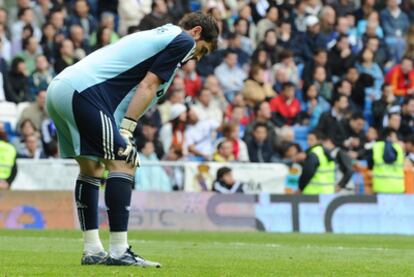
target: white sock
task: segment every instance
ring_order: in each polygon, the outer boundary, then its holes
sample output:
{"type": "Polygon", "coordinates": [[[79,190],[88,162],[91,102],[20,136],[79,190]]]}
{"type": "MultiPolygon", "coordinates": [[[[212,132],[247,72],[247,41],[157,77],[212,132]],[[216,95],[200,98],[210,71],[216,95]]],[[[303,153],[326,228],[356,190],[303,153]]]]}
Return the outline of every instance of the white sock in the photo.
{"type": "Polygon", "coordinates": [[[115,258],[122,256],[128,248],[129,246],[127,240],[127,233],[126,231],[124,232],[110,232],[110,236],[109,251],[110,255],[115,258]]]}
{"type": "Polygon", "coordinates": [[[98,253],[99,252],[104,251],[104,249],[99,237],[99,231],[100,230],[97,229],[93,230],[88,230],[83,232],[84,246],[84,251],[90,254],[98,253]]]}

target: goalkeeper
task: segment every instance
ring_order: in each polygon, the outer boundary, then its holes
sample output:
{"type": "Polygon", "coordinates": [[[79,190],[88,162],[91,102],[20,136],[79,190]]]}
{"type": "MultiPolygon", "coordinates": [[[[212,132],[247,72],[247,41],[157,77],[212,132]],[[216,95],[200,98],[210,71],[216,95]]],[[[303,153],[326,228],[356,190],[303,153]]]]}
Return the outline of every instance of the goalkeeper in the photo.
{"type": "Polygon", "coordinates": [[[146,260],[132,252],[127,239],[127,231],[132,188],[134,181],[134,173],[139,164],[139,158],[132,135],[136,127],[138,119],[165,94],[179,67],[190,59],[198,59],[214,50],[217,42],[218,26],[211,16],[198,12],[188,14],[180,21],[179,26],[168,24],[158,28],[128,35],[116,43],[97,50],[74,65],[67,68],[54,78],[47,90],[47,106],[49,113],[57,128],[61,157],[74,157],[80,167],[80,173],[76,181],[75,197],[80,225],[83,232],[84,244],[84,252],[81,260],[81,264],[134,265],[148,267],[160,267],[159,263],[146,260]],[[98,205],[100,180],[106,167],[110,171],[106,181],[105,200],[109,222],[110,234],[109,254],[104,250],[98,234],[98,205]]]}

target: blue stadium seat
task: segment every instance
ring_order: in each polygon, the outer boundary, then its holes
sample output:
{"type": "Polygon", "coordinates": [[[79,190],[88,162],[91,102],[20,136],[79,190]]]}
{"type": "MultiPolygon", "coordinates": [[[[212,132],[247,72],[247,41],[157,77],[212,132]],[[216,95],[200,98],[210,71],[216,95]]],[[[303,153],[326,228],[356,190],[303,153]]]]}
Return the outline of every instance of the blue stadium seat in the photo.
{"type": "Polygon", "coordinates": [[[295,142],[299,144],[303,150],[306,150],[308,148],[307,141],[307,136],[310,130],[311,129],[307,126],[294,126],[293,129],[295,138],[295,142]]]}

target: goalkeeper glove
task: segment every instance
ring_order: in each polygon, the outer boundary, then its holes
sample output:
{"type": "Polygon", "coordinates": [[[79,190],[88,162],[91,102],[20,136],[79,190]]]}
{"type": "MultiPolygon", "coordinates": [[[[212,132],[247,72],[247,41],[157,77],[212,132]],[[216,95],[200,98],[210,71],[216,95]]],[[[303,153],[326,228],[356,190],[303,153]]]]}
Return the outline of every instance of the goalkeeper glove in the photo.
{"type": "Polygon", "coordinates": [[[117,155],[125,157],[126,164],[127,163],[132,165],[135,167],[139,167],[140,165],[140,161],[138,152],[136,146],[135,140],[133,137],[133,133],[137,125],[136,121],[126,117],[125,116],[121,122],[121,123],[119,132],[125,141],[126,145],[126,147],[123,151],[119,151],[117,155]]]}

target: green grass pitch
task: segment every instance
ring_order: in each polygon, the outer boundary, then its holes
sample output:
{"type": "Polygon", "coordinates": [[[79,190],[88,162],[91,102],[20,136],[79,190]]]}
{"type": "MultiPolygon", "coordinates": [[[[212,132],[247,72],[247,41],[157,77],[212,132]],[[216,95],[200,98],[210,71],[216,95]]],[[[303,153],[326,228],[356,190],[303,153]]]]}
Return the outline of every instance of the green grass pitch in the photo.
{"type": "MultiPolygon", "coordinates": [[[[0,230],[0,276],[149,276],[316,276],[388,276],[414,276],[414,237],[406,236],[342,235],[325,234],[321,235],[287,234],[211,232],[164,232],[158,231],[130,232],[129,238],[134,250],[145,257],[161,262],[164,267],[157,269],[130,267],[80,266],[82,247],[81,233],[77,231],[34,231],[0,230]]],[[[104,244],[108,245],[108,232],[101,232],[104,244]]]]}

